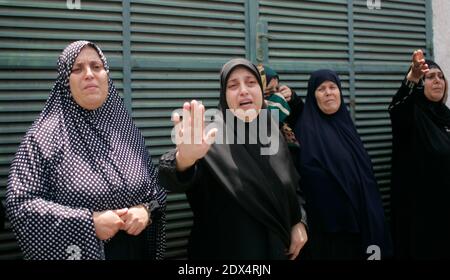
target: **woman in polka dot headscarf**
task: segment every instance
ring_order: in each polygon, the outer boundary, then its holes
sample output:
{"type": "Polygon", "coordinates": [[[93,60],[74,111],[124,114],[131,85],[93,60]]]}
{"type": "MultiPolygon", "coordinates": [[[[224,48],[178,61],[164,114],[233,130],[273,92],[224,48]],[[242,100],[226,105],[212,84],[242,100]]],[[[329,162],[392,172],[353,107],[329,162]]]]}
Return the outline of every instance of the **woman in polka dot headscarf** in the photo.
{"type": "Polygon", "coordinates": [[[58,77],[43,111],[24,137],[11,167],[7,190],[7,212],[25,259],[162,259],[165,247],[165,212],[166,193],[159,183],[157,171],[153,166],[142,136],[127,111],[110,78],[107,62],[101,50],[93,43],[86,41],[76,41],[65,48],[58,61],[58,77]]]}

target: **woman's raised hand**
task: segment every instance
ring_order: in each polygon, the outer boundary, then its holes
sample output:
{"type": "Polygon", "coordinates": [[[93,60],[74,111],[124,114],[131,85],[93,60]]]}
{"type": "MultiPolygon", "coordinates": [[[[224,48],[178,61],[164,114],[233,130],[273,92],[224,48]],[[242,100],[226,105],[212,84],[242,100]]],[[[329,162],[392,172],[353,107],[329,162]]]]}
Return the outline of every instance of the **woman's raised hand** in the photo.
{"type": "Polygon", "coordinates": [[[174,113],[172,116],[175,128],[175,137],[177,146],[176,163],[176,167],[178,171],[183,171],[194,165],[197,160],[203,158],[209,150],[211,144],[214,142],[217,130],[216,128],[211,129],[206,135],[205,132],[204,117],[205,111],[205,107],[194,99],[190,102],[185,102],[183,106],[183,116],[182,121],[178,113],[174,113]]]}
{"type": "Polygon", "coordinates": [[[407,79],[416,83],[420,82],[419,81],[423,76],[425,74],[429,71],[428,65],[425,62],[423,51],[419,49],[419,50],[414,51],[412,57],[411,69],[407,76],[407,79]]]}

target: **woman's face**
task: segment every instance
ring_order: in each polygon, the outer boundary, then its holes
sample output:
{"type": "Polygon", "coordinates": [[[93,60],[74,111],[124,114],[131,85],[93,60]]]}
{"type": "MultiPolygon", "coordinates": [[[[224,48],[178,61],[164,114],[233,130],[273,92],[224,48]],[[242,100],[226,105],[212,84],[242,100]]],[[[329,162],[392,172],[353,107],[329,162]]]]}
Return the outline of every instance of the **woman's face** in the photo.
{"type": "Polygon", "coordinates": [[[263,101],[262,92],[257,79],[254,74],[245,67],[241,66],[237,66],[229,76],[226,86],[226,100],[229,107],[237,117],[245,121],[252,121],[259,113],[263,101]]]}
{"type": "Polygon", "coordinates": [[[427,99],[434,102],[438,102],[441,101],[444,95],[445,89],[445,82],[443,73],[438,69],[434,68],[424,75],[424,93],[427,99]]]}
{"type": "Polygon", "coordinates": [[[79,54],[74,63],[69,80],[70,88],[73,98],[78,105],[87,110],[94,110],[102,106],[108,95],[108,75],[100,58],[96,50],[89,46],[85,46],[79,54]]]}
{"type": "Polygon", "coordinates": [[[334,82],[330,81],[325,81],[316,89],[315,94],[318,106],[322,112],[329,115],[333,114],[337,112],[341,104],[340,92],[338,86],[334,82]]]}

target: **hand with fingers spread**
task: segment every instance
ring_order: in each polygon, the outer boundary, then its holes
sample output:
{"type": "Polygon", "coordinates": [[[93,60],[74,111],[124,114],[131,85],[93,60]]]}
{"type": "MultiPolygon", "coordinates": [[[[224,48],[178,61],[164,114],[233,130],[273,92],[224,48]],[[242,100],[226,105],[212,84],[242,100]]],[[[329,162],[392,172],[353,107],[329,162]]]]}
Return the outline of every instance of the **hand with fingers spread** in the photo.
{"type": "Polygon", "coordinates": [[[292,260],[296,259],[300,251],[308,240],[307,234],[305,226],[302,222],[298,223],[292,227],[291,234],[291,241],[289,249],[287,253],[290,256],[289,259],[292,260]]]}
{"type": "Polygon", "coordinates": [[[411,68],[408,74],[407,75],[407,79],[415,83],[418,83],[419,81],[423,76],[425,74],[429,71],[428,65],[425,62],[423,51],[419,49],[413,52],[412,59],[411,68]]]}
{"type": "Polygon", "coordinates": [[[123,227],[125,223],[123,222],[122,217],[127,214],[128,210],[126,207],[122,209],[113,210],[109,210],[98,212],[94,212],[93,215],[94,224],[96,235],[100,240],[106,240],[112,237],[123,227]]]}
{"type": "Polygon", "coordinates": [[[121,229],[127,232],[127,234],[137,236],[152,222],[148,210],[142,205],[138,205],[129,208],[127,213],[121,216],[122,221],[123,220],[124,224],[121,229]]]}
{"type": "Polygon", "coordinates": [[[193,99],[190,103],[186,102],[183,106],[183,119],[180,121],[180,116],[176,113],[174,113],[172,119],[174,123],[176,134],[177,151],[176,156],[176,167],[178,171],[183,171],[194,165],[197,160],[203,158],[209,150],[210,146],[215,140],[217,129],[212,129],[205,135],[205,131],[204,117],[205,109],[203,105],[193,99]]]}

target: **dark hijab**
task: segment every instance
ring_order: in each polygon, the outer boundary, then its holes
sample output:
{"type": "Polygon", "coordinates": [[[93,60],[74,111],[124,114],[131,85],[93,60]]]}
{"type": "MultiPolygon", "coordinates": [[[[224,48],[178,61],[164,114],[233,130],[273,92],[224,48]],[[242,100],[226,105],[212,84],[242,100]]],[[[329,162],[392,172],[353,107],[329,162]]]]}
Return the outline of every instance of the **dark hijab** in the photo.
{"type": "MultiPolygon", "coordinates": [[[[448,92],[448,82],[444,75],[445,84],[444,95],[442,99],[438,102],[434,102],[427,99],[423,92],[424,88],[420,90],[422,92],[418,96],[417,104],[424,113],[431,119],[433,123],[443,126],[450,127],[450,110],[445,104],[448,92]]],[[[431,60],[426,60],[425,63],[428,64],[429,69],[439,69],[443,73],[441,69],[438,64],[431,60]]]]}
{"type": "Polygon", "coordinates": [[[311,227],[314,227],[314,216],[324,220],[324,230],[330,232],[340,231],[361,233],[363,254],[369,245],[379,245],[382,255],[391,255],[390,240],[385,227],[385,219],[380,196],[372,168],[372,164],[352,121],[343,99],[340,79],[333,70],[319,70],[312,73],[308,83],[308,91],[305,106],[301,120],[297,123],[296,134],[302,146],[300,153],[300,172],[303,179],[302,186],[306,196],[307,210],[312,209],[321,214],[309,213],[311,227]],[[336,113],[329,115],[322,112],[318,106],[315,94],[316,89],[325,81],[330,81],[336,84],[340,90],[341,105],[336,113]],[[317,170],[322,175],[309,178],[317,170]],[[336,221],[332,215],[342,218],[342,221],[336,221]],[[338,199],[337,194],[342,194],[343,199],[338,199]],[[312,202],[309,198],[313,198],[312,202]]]}
{"type": "MultiPolygon", "coordinates": [[[[107,242],[102,242],[96,237],[91,212],[125,208],[147,203],[158,206],[155,210],[161,210],[161,216],[155,216],[152,225],[141,233],[153,245],[143,249],[159,260],[163,256],[165,245],[165,218],[164,213],[166,193],[159,184],[157,170],[152,164],[144,139],[125,107],[111,79],[108,79],[108,96],[103,105],[95,110],[85,110],[75,102],[71,95],[69,80],[74,62],[84,47],[89,46],[96,50],[103,63],[105,70],[109,73],[108,65],[105,57],[98,46],[88,41],[76,41],[67,46],[58,59],[58,77],[42,112],[25,136],[18,150],[10,171],[7,194],[7,209],[10,220],[26,259],[66,259],[71,257],[85,259],[105,259],[104,247],[113,242],[116,236],[107,242]],[[79,248],[79,254],[70,255],[79,248]]],[[[125,258],[128,247],[122,249],[125,258]]]]}
{"type": "Polygon", "coordinates": [[[264,65],[264,70],[266,78],[266,87],[271,81],[271,80],[275,78],[279,80],[279,76],[277,72],[268,66],[264,65]]]}
{"type": "MultiPolygon", "coordinates": [[[[298,186],[299,177],[289,157],[287,147],[280,134],[275,122],[269,117],[266,124],[272,123],[272,128],[268,136],[270,145],[275,141],[279,141],[279,151],[272,155],[261,155],[261,147],[266,146],[258,139],[257,144],[250,144],[247,137],[244,139],[236,133],[236,125],[244,125],[247,135],[255,132],[249,128],[249,124],[243,122],[236,117],[232,118],[235,125],[231,126],[224,117],[228,108],[226,100],[226,85],[230,75],[236,67],[245,67],[256,77],[262,92],[261,78],[257,69],[251,62],[244,59],[233,59],[224,65],[221,72],[221,87],[219,108],[222,113],[221,125],[224,130],[228,129],[228,134],[234,134],[223,137],[230,137],[236,140],[240,139],[245,144],[213,144],[205,158],[207,164],[217,178],[243,208],[253,217],[268,228],[288,247],[290,243],[291,227],[300,221],[301,213],[295,190],[298,186]]],[[[253,122],[265,121],[261,117],[262,112],[253,122]]],[[[261,99],[264,97],[261,91],[261,99]]]]}

